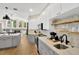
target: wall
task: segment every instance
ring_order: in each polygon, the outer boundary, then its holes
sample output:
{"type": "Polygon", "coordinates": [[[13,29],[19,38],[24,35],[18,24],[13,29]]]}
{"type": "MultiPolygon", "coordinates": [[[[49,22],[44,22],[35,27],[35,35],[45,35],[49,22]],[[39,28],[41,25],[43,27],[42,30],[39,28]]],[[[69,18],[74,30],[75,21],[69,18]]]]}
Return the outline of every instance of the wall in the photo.
{"type": "Polygon", "coordinates": [[[38,29],[38,24],[43,23],[44,29],[49,29],[49,20],[45,19],[38,17],[40,18],[34,19],[29,20],[29,29],[38,29]]]}
{"type": "Polygon", "coordinates": [[[29,29],[38,29],[37,25],[38,26],[39,23],[40,25],[40,20],[36,19],[32,19],[30,20],[29,21],[29,29]]]}

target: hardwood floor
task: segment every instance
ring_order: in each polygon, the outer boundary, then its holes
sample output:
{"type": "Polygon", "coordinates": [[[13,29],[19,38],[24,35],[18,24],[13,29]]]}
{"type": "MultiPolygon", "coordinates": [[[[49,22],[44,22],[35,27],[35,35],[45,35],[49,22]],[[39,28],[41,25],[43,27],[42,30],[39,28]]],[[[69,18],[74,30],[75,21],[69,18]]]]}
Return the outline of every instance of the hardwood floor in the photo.
{"type": "Polygon", "coordinates": [[[0,50],[0,55],[37,55],[38,54],[35,47],[35,44],[30,44],[28,41],[28,40],[25,35],[21,38],[21,41],[19,45],[20,46],[15,47],[17,48],[12,48],[4,49],[0,50]]]}

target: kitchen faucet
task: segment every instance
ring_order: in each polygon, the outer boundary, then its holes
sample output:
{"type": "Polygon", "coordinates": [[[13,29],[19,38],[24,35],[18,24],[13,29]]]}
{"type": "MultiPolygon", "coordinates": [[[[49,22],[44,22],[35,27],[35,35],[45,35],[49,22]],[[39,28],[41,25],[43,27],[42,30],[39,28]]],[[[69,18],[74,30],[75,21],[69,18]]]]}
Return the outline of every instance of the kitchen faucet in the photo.
{"type": "Polygon", "coordinates": [[[65,41],[66,44],[70,43],[69,42],[67,38],[67,35],[66,34],[62,34],[64,35],[60,36],[60,39],[61,43],[64,42],[64,39],[63,39],[65,35],[66,40],[65,41]]]}

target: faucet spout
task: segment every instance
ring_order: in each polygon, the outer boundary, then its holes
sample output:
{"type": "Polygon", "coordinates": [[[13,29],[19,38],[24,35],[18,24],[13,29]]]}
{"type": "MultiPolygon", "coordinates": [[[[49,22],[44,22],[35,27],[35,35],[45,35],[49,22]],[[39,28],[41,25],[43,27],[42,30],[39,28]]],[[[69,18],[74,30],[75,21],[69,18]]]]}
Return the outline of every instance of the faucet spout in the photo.
{"type": "Polygon", "coordinates": [[[64,34],[61,36],[60,37],[61,41],[60,39],[61,43],[64,41],[64,36],[66,38],[65,41],[66,44],[70,43],[69,42],[67,38],[67,36],[68,35],[64,34]]]}

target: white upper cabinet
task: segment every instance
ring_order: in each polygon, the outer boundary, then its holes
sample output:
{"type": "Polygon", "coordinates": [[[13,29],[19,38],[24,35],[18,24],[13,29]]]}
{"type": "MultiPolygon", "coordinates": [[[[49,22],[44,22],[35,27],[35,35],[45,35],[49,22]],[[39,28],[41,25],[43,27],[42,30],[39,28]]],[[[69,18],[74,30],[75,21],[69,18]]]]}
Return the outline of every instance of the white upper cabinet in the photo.
{"type": "Polygon", "coordinates": [[[61,14],[62,13],[66,13],[68,11],[77,7],[79,7],[79,3],[63,3],[61,4],[62,8],[61,14]]]}

